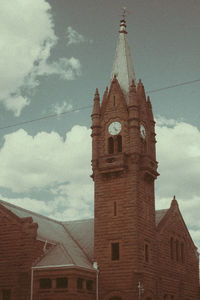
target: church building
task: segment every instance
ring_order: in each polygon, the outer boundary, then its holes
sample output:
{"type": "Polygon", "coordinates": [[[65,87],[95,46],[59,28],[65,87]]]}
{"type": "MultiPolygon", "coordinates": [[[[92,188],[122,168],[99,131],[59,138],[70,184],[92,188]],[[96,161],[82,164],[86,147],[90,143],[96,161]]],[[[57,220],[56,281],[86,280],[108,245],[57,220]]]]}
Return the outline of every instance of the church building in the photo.
{"type": "Polygon", "coordinates": [[[124,17],[120,23],[120,28],[118,42],[112,70],[111,81],[105,91],[101,102],[98,89],[95,93],[92,115],[92,179],[94,183],[94,219],[60,222],[16,206],[1,200],[0,205],[0,300],[136,300],[199,300],[199,261],[197,249],[192,240],[179,209],[177,199],[173,198],[169,209],[155,210],[155,201],[154,182],[159,174],[157,170],[155,125],[150,98],[145,96],[145,90],[141,80],[136,82],[132,60],[127,38],[126,21],[124,17]]]}

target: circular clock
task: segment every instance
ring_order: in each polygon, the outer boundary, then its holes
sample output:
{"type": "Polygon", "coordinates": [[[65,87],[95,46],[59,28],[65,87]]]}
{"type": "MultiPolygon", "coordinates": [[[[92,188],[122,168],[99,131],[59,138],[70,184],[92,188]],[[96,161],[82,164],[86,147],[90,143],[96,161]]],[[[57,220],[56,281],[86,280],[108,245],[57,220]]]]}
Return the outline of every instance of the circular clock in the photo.
{"type": "Polygon", "coordinates": [[[146,137],[146,130],[144,126],[144,125],[141,124],[140,127],[140,133],[143,139],[147,138],[146,137]]]}
{"type": "Polygon", "coordinates": [[[116,135],[120,132],[122,127],[120,122],[114,121],[116,122],[113,122],[109,125],[108,130],[111,135],[116,135]]]}

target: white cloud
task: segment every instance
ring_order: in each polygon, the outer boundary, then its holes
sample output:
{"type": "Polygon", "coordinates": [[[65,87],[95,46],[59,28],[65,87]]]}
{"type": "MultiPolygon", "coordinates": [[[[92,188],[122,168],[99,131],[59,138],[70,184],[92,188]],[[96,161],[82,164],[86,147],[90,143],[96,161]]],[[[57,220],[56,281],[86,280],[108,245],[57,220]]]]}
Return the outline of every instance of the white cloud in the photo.
{"type": "Polygon", "coordinates": [[[37,213],[47,215],[51,214],[54,209],[55,209],[55,205],[54,201],[51,201],[51,203],[48,202],[48,203],[42,200],[35,199],[28,197],[17,197],[9,198],[4,196],[0,194],[0,199],[2,199],[5,201],[10,203],[24,208],[25,209],[33,211],[37,213]]]}
{"type": "Polygon", "coordinates": [[[46,188],[52,193],[54,200],[45,202],[45,201],[23,197],[6,198],[1,196],[2,199],[12,203],[34,211],[42,213],[56,219],[63,220],[86,218],[93,216],[93,183],[90,177],[91,173],[91,136],[90,138],[91,131],[85,127],[76,125],[66,135],[66,139],[63,139],[58,133],[54,132],[49,133],[43,132],[39,133],[33,137],[29,135],[22,129],[5,136],[5,141],[0,151],[0,166],[1,170],[0,177],[0,186],[9,189],[15,193],[29,193],[33,188],[38,190],[46,188]],[[39,208],[41,201],[41,209],[39,208]]]}
{"type": "Polygon", "coordinates": [[[64,100],[62,104],[58,103],[57,103],[54,105],[52,105],[52,110],[55,114],[59,115],[65,112],[70,111],[71,111],[73,107],[71,107],[73,106],[65,101],[64,100]]]}
{"type": "Polygon", "coordinates": [[[9,110],[13,111],[14,114],[17,118],[20,115],[21,111],[24,107],[29,105],[30,104],[30,100],[28,100],[25,96],[25,98],[20,95],[16,95],[6,99],[4,103],[5,107],[9,110]]]}
{"type": "Polygon", "coordinates": [[[81,68],[80,61],[77,59],[73,57],[69,58],[71,59],[63,58],[61,58],[57,61],[59,62],[54,62],[50,64],[47,64],[46,61],[41,62],[35,69],[37,75],[43,76],[44,75],[48,75],[55,74],[59,75],[62,79],[71,80],[75,79],[75,78],[81,74],[81,68]]]}
{"type": "Polygon", "coordinates": [[[190,124],[182,122],[178,122],[173,120],[159,119],[158,125],[156,126],[157,138],[157,159],[159,163],[159,170],[160,175],[156,183],[156,205],[158,209],[164,208],[168,208],[174,195],[176,195],[177,200],[184,219],[190,230],[192,236],[197,244],[198,245],[200,241],[195,238],[200,236],[200,223],[199,219],[200,197],[200,187],[199,183],[200,173],[200,131],[194,126],[190,124]]]}
{"type": "Polygon", "coordinates": [[[90,171],[91,150],[90,131],[89,129],[76,125],[66,135],[65,141],[58,133],[54,132],[49,133],[41,132],[33,137],[23,130],[22,129],[5,136],[5,141],[0,151],[0,186],[11,189],[14,192],[26,192],[33,188],[43,188],[47,186],[51,186],[56,183],[71,182],[79,181],[81,183],[88,182],[90,171]]]}
{"type": "Polygon", "coordinates": [[[62,79],[69,80],[73,79],[80,74],[80,62],[75,58],[62,58],[57,61],[49,63],[47,61],[50,56],[50,52],[57,42],[57,38],[54,31],[54,25],[50,11],[50,6],[48,2],[44,0],[10,0],[1,2],[0,19],[0,67],[1,71],[0,84],[0,99],[8,110],[14,111],[15,116],[19,116],[22,109],[30,103],[28,90],[35,87],[39,84],[38,77],[46,75],[55,74],[59,75],[62,79]],[[27,91],[27,95],[22,96],[21,91],[22,89],[27,91]]]}
{"type": "Polygon", "coordinates": [[[70,26],[68,26],[67,29],[67,45],[75,44],[79,44],[83,42],[87,42],[92,43],[92,40],[89,40],[83,36],[83,35],[79,33],[70,26]]]}
{"type": "Polygon", "coordinates": [[[173,127],[163,126],[157,126],[156,130],[158,143],[157,144],[157,149],[159,165],[159,172],[161,175],[158,180],[157,191],[160,197],[164,197],[175,194],[184,199],[188,199],[192,196],[200,196],[199,182],[200,174],[200,133],[197,128],[189,124],[182,122],[178,122],[173,127]]]}

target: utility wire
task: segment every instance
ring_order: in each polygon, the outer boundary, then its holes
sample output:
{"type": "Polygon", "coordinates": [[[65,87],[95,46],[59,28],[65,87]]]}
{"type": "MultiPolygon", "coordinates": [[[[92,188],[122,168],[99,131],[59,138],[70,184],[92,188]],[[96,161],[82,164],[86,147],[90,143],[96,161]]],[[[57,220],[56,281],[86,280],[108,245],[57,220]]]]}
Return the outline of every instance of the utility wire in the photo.
{"type": "Polygon", "coordinates": [[[196,80],[189,81],[180,83],[173,85],[157,89],[147,91],[147,93],[151,93],[158,92],[160,91],[169,89],[174,88],[180,86],[192,84],[198,82],[200,82],[200,79],[196,79],[196,80]]]}
{"type": "MultiPolygon", "coordinates": [[[[91,108],[92,108],[93,105],[87,105],[89,106],[85,106],[70,110],[62,112],[58,114],[54,114],[48,115],[42,117],[29,120],[17,123],[16,123],[2,127],[0,127],[0,130],[6,129],[19,126],[22,125],[35,122],[42,120],[43,120],[56,117],[74,112],[77,112],[91,108]]],[[[200,82],[200,79],[196,79],[196,80],[189,81],[180,83],[173,85],[168,86],[157,89],[146,91],[146,93],[153,93],[158,92],[169,89],[175,88],[179,86],[188,85],[198,82],[200,82]]]]}
{"type": "Polygon", "coordinates": [[[21,125],[28,124],[26,123],[31,123],[42,120],[50,118],[57,117],[61,115],[67,114],[73,112],[79,112],[81,110],[87,109],[92,107],[92,105],[90,105],[88,106],[82,107],[74,109],[68,111],[62,112],[58,114],[54,114],[48,115],[42,117],[29,120],[17,123],[2,127],[0,127],[0,130],[9,128],[14,127],[21,125]]]}

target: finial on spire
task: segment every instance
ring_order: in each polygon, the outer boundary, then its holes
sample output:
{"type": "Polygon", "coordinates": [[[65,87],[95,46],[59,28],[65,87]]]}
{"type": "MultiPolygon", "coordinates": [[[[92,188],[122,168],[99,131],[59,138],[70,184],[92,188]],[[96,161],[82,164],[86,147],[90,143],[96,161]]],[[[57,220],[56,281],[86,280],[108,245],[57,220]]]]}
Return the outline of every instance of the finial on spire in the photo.
{"type": "Polygon", "coordinates": [[[122,15],[121,15],[124,21],[125,20],[126,20],[127,15],[131,12],[127,10],[127,7],[122,7],[122,15]]]}
{"type": "Polygon", "coordinates": [[[122,16],[125,21],[127,14],[127,8],[126,7],[122,7],[122,16]]]}
{"type": "Polygon", "coordinates": [[[95,92],[95,96],[99,96],[98,88],[96,88],[95,92]]]}
{"type": "Polygon", "coordinates": [[[100,112],[100,101],[98,89],[96,87],[94,98],[94,102],[92,116],[95,116],[93,115],[98,114],[99,116],[100,112]]]}
{"type": "Polygon", "coordinates": [[[173,200],[171,202],[171,208],[172,206],[175,207],[173,206],[178,207],[178,203],[176,199],[176,196],[174,194],[173,200]]]}
{"type": "Polygon", "coordinates": [[[129,10],[128,12],[126,7],[122,7],[122,20],[120,20],[120,31],[118,32],[127,34],[126,27],[126,18],[128,13],[130,13],[129,10]]]}

